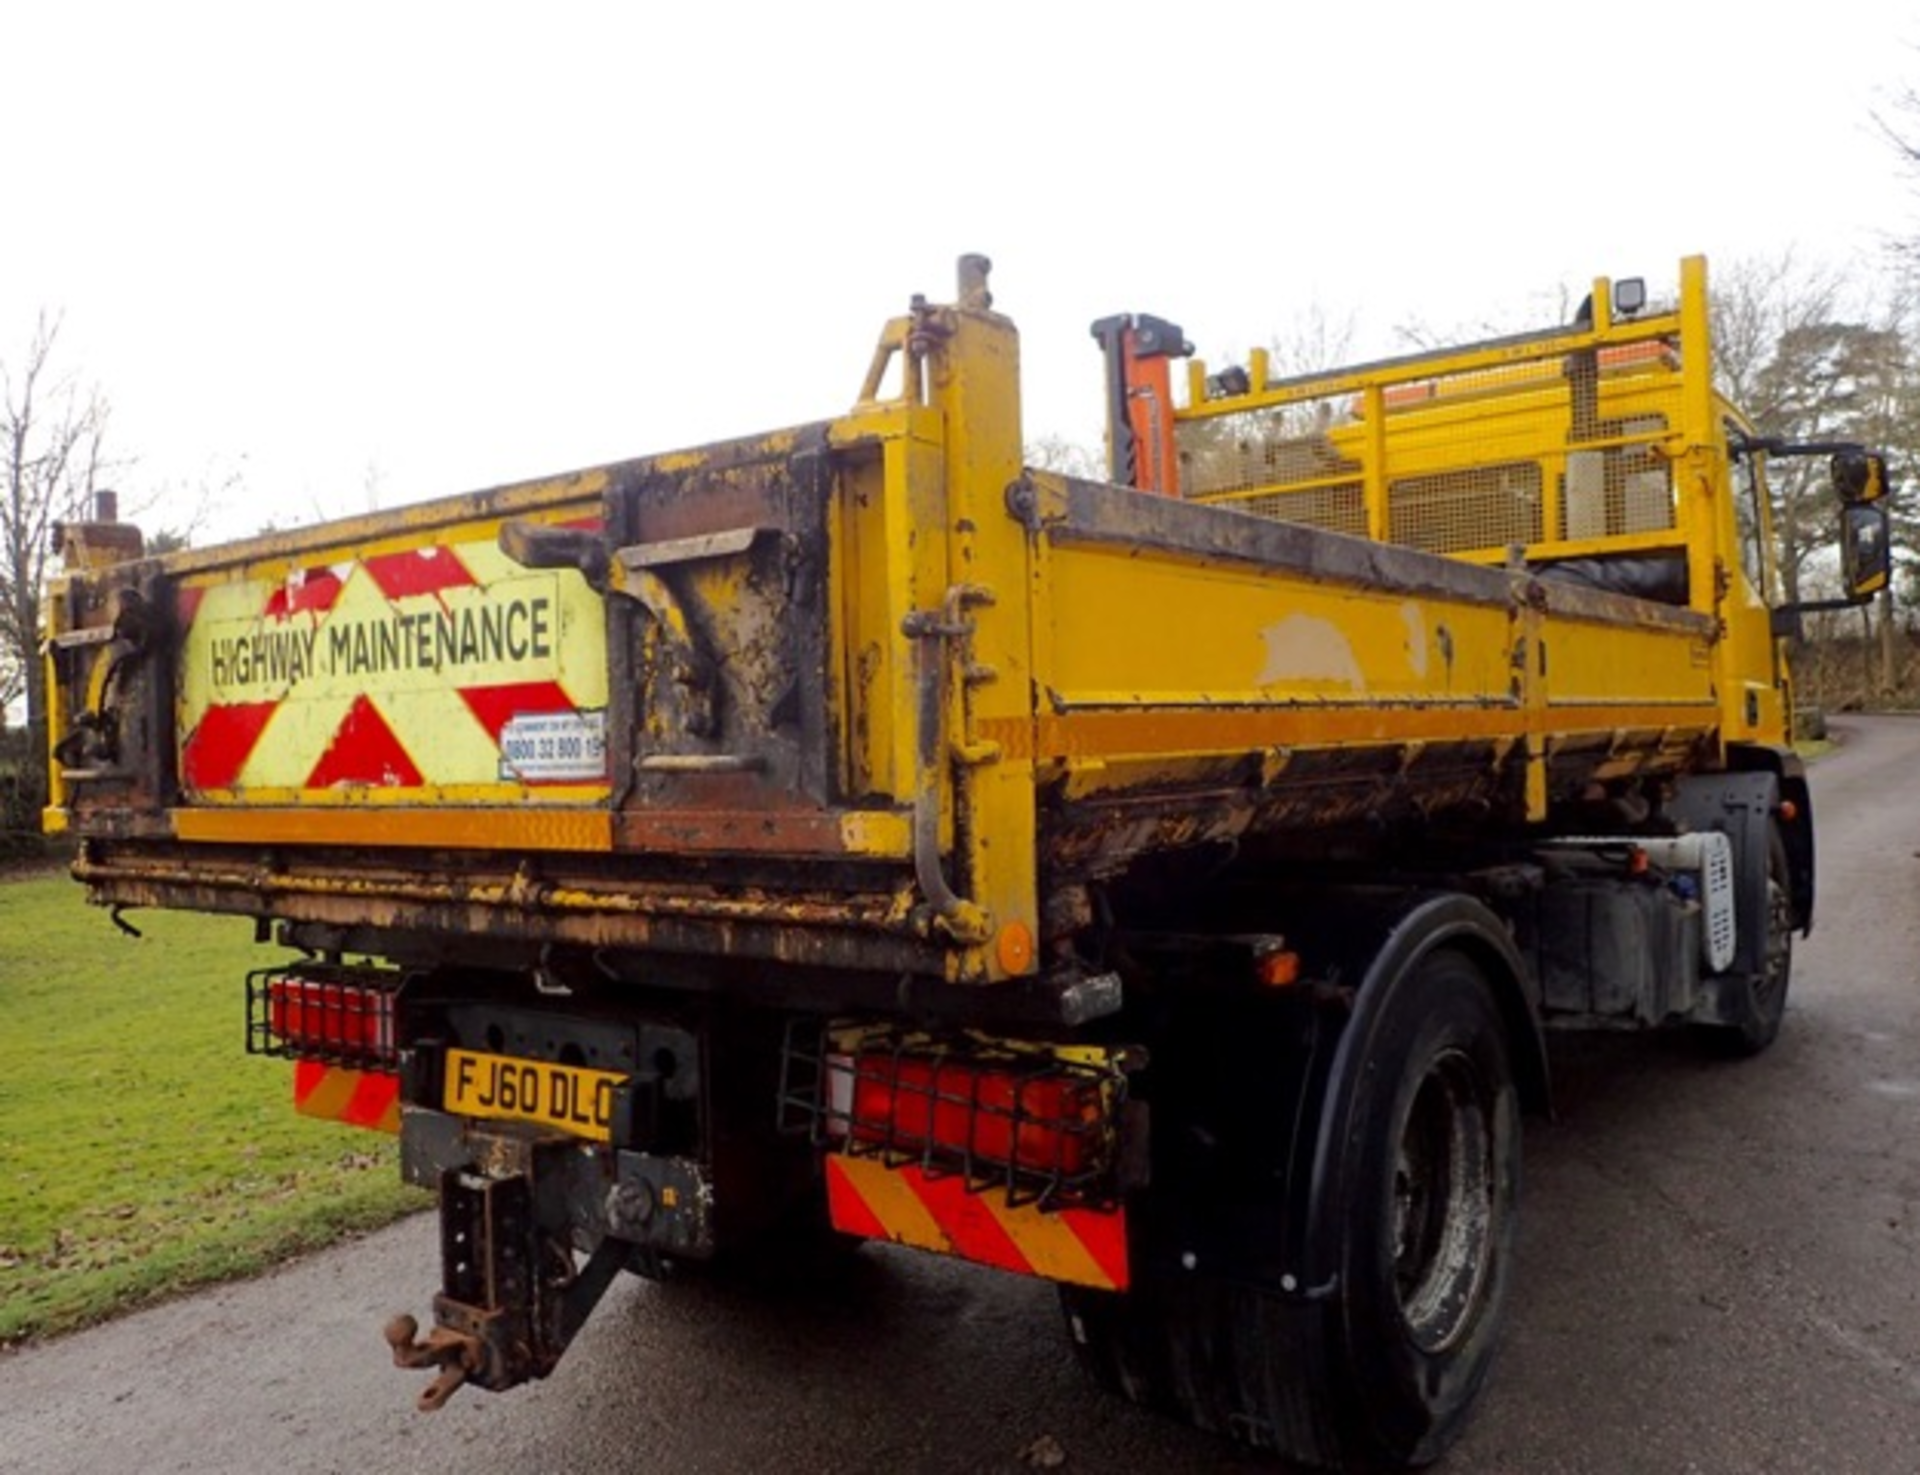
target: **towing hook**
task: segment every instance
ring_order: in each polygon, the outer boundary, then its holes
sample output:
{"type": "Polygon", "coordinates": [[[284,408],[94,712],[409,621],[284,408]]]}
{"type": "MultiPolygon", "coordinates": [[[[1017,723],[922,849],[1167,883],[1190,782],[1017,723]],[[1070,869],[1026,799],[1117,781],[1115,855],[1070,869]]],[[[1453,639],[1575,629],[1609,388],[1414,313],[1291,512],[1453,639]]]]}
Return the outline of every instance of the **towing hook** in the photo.
{"type": "Polygon", "coordinates": [[[434,1328],[423,1342],[418,1339],[419,1325],[413,1316],[402,1314],[393,1318],[384,1329],[384,1337],[391,1347],[394,1365],[406,1370],[438,1366],[439,1374],[417,1398],[417,1407],[423,1414],[441,1409],[463,1383],[482,1366],[483,1347],[477,1338],[443,1327],[434,1328]]]}

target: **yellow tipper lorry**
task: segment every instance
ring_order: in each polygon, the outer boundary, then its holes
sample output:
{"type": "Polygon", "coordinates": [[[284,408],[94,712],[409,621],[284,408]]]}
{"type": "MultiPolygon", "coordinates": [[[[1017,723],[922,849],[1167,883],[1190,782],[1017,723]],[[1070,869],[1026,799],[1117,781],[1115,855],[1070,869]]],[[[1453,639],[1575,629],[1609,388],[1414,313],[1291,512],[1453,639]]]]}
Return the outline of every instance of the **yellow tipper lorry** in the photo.
{"type": "Polygon", "coordinates": [[[885,329],[853,409],[830,421],[219,547],[144,558],[124,527],[72,524],[46,606],[53,828],[78,837],[75,874],[98,905],[241,914],[284,949],[245,982],[249,1048],[292,1059],[302,1109],[398,1132],[405,1177],[438,1190],[445,1257],[430,1330],[400,1316],[387,1331],[397,1362],[432,1373],[422,1405],[547,1375],[616,1274],[670,1275],[865,1236],[957,1255],[1059,1282],[1072,1349],[1101,1384],[1241,1440],[1320,1464],[1428,1462],[1458,1433],[1489,1368],[1512,1264],[1521,1113],[1548,1103],[1544,1025],[1691,1025],[1742,1054],[1772,1041],[1814,892],[1813,826],[1780,647],[1797,611],[1772,607],[1766,466],[1792,454],[1831,459],[1845,600],[1886,580],[1885,465],[1865,447],[1771,442],[1712,389],[1704,262],[1685,261],[1672,303],[1655,307],[1638,281],[1598,282],[1576,321],[1536,334],[1281,382],[1262,358],[1210,374],[1163,319],[1104,319],[1111,484],[1023,467],[1016,335],[970,256],[951,306],[920,300],[885,329]]]}

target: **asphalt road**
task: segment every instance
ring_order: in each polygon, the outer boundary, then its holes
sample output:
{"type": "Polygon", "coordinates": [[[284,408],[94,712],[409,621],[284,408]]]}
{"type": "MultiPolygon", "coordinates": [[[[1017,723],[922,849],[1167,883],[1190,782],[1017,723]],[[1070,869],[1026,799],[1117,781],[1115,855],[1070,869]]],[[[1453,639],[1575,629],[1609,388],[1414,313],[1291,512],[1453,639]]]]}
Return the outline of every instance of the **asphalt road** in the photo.
{"type": "MultiPolygon", "coordinates": [[[[1455,1472],[1920,1472],[1920,773],[1920,720],[1852,719],[1843,748],[1815,768],[1822,893],[1815,935],[1800,946],[1786,1029],[1769,1055],[1739,1064],[1709,1060],[1682,1038],[1614,1037],[1557,1041],[1558,1120],[1529,1128],[1521,1263],[1513,1319],[1480,1417],[1443,1469],[1455,1472]]],[[[389,1369],[378,1330],[393,1311],[425,1312],[437,1270],[434,1225],[423,1218],[247,1283],[193,1297],[0,1360],[0,1470],[28,1472],[504,1472],[1213,1471],[1281,1468],[1097,1395],[1069,1365],[1048,1286],[901,1252],[868,1251],[847,1283],[770,1302],[700,1284],[617,1286],[553,1379],[500,1397],[465,1392],[435,1417],[411,1412],[420,1377],[389,1369]]]]}

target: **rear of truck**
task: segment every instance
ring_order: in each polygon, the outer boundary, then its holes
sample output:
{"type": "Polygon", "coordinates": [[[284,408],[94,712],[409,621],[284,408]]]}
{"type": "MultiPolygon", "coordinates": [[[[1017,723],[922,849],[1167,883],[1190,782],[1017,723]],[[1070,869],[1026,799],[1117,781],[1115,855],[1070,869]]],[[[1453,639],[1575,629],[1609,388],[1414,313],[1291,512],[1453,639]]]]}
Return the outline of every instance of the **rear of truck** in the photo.
{"type": "Polygon", "coordinates": [[[231,545],[140,559],[115,527],[71,526],[46,621],[56,828],[78,838],[75,872],[97,904],[242,914],[290,952],[246,981],[248,1048],[292,1059],[301,1109],[400,1132],[403,1172],[440,1195],[442,1275],[430,1330],[395,1319],[394,1358],[435,1373],[422,1404],[548,1374],[612,1277],[792,1254],[836,1232],[950,1253],[1060,1282],[1077,1353],[1102,1383],[1237,1438],[1313,1461],[1432,1459],[1458,1431],[1487,1369],[1508,1274],[1521,1107],[1546,1100],[1541,1019],[1738,1025],[1811,909],[1811,825],[1781,822],[1799,773],[1779,746],[1788,696],[1759,584],[1736,580],[1728,430],[1706,382],[1704,280],[1672,315],[1591,319],[1534,340],[1288,386],[1256,374],[1173,408],[1120,319],[1111,381],[1155,452],[1133,490],[1022,469],[1016,338],[969,257],[953,306],[914,305],[884,330],[853,410],[822,423],[231,545]],[[1649,599],[1550,567],[1593,561],[1668,579],[1649,599]]]}
{"type": "Polygon", "coordinates": [[[405,1175],[439,1191],[447,1251],[432,1332],[396,1324],[396,1357],[440,1370],[425,1401],[436,1405],[464,1380],[497,1389],[548,1372],[611,1275],[763,1254],[841,1224],[1007,1263],[1108,1289],[1126,1282],[1119,1139],[1127,1092],[1121,1050],[1067,1040],[1074,1026],[1118,1003],[1114,979],[1064,958],[1042,968],[1025,530],[1005,509],[1021,470],[1015,335],[986,305],[983,267],[969,267],[958,306],[915,306],[885,330],[857,407],[839,420],[212,549],[128,561],[125,530],[75,525],[46,609],[54,787],[48,825],[78,837],[75,872],[97,904],[241,914],[297,955],[248,979],[248,1048],[294,1059],[301,1109],[400,1131],[405,1175]]]}

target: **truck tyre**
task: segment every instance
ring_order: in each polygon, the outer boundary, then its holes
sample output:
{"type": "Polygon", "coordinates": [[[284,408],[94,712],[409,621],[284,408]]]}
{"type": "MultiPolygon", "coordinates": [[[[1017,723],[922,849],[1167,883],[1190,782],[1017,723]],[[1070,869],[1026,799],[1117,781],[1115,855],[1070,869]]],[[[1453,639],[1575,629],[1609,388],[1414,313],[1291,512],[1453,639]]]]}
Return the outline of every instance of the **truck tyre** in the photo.
{"type": "Polygon", "coordinates": [[[1459,1434],[1491,1363],[1508,1282],[1519,1180],[1519,1104],[1505,1022],[1482,971],[1460,952],[1441,948],[1420,960],[1375,1020],[1367,1059],[1360,1062],[1322,1209],[1340,1245],[1333,1278],[1324,1287],[1272,1286],[1235,1274],[1184,1278],[1174,1269],[1140,1274],[1126,1296],[1062,1287],[1070,1340],[1081,1365],[1102,1388],[1295,1461],[1337,1468],[1424,1465],[1440,1457],[1459,1434]]]}
{"type": "Polygon", "coordinates": [[[1481,971],[1461,953],[1442,949],[1423,958],[1408,986],[1399,989],[1373,1043],[1369,1086],[1361,1091],[1348,1124],[1347,1159],[1331,1214],[1349,1226],[1339,1291],[1329,1308],[1338,1421],[1351,1456],[1418,1466],[1438,1458],[1458,1435],[1491,1364],[1508,1282],[1520,1171],[1519,1102],[1502,1014],[1481,971]]]}
{"type": "Polygon", "coordinates": [[[1738,1003],[1740,1018],[1734,1023],[1709,1027],[1714,1044],[1731,1056],[1745,1058],[1761,1053],[1774,1043],[1781,1028],[1791,976],[1794,921],[1788,853],[1778,825],[1768,826],[1767,925],[1765,947],[1759,971],[1747,980],[1738,1003]]]}

